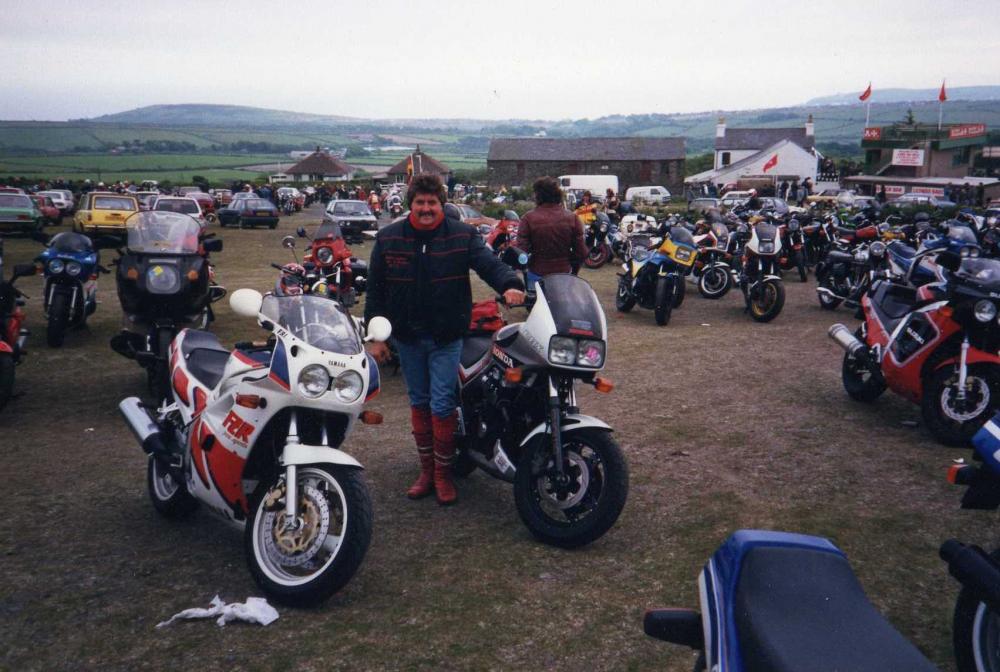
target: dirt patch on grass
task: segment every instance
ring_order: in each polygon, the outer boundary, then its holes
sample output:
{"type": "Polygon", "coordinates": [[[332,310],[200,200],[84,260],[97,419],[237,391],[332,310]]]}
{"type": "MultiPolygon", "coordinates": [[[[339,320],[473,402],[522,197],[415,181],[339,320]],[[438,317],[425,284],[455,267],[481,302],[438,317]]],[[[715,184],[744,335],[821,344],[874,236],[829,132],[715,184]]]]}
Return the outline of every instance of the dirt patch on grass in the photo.
{"type": "MultiPolygon", "coordinates": [[[[324,607],[311,611],[280,609],[281,618],[269,628],[187,623],[156,631],[153,625],[185,607],[206,605],[216,592],[229,601],[259,594],[246,569],[239,533],[203,511],[186,523],[173,523],[157,516],[145,496],[145,459],[115,409],[120,398],[145,391],[142,370],[112,352],[107,343],[121,322],[115,287],[106,275],[100,281],[101,304],[86,329],[73,332],[59,351],[45,347],[40,278],[25,279],[31,354],[17,373],[20,396],[0,417],[0,473],[4,474],[5,514],[0,520],[0,667],[11,669],[299,669],[504,670],[649,669],[690,670],[692,653],[643,636],[641,614],[647,606],[697,606],[696,576],[709,555],[730,532],[739,527],[782,529],[829,536],[846,551],[871,597],[900,630],[943,668],[951,670],[950,613],[957,590],[935,553],[940,542],[951,536],[992,547],[993,515],[958,511],[960,494],[942,478],[949,459],[969,452],[938,447],[923,428],[905,428],[900,421],[920,418],[917,408],[889,394],[871,407],[850,402],[840,385],[840,352],[825,336],[832,321],[855,324],[850,313],[820,311],[812,285],[788,280],[786,310],[773,324],[757,325],[744,314],[737,294],[706,302],[692,290],[667,327],[657,328],[649,311],[614,312],[615,266],[582,274],[594,285],[608,312],[610,339],[607,376],[618,385],[610,397],[583,390],[581,408],[610,422],[630,462],[632,491],[619,523],[595,545],[570,553],[533,541],[518,519],[509,486],[477,474],[459,484],[460,504],[449,509],[403,497],[416,468],[401,377],[386,376],[382,394],[370,407],[385,414],[385,425],[358,428],[345,447],[364,464],[374,500],[375,524],[371,550],[356,578],[324,607]]],[[[279,239],[301,224],[317,223],[322,212],[315,209],[282,220],[277,230],[220,230],[226,250],[216,256],[219,281],[230,289],[273,287],[272,261],[288,261],[279,239]]],[[[254,323],[234,315],[223,301],[214,330],[226,344],[261,335],[254,323]]],[[[7,265],[30,260],[40,247],[29,240],[9,240],[7,265]]],[[[371,244],[354,248],[366,257],[371,244]]]]}

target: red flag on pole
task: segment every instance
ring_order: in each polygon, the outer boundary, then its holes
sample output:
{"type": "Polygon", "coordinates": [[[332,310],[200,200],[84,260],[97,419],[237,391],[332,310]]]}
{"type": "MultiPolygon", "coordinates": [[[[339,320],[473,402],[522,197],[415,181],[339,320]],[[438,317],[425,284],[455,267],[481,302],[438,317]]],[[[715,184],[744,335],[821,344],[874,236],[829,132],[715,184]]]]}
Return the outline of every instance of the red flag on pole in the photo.
{"type": "Polygon", "coordinates": [[[766,173],[769,169],[773,168],[777,165],[778,161],[778,154],[774,154],[763,166],[762,172],[766,173]]]}
{"type": "Polygon", "coordinates": [[[943,79],[942,83],[938,98],[939,102],[946,102],[947,98],[945,86],[945,82],[943,79]]]}
{"type": "Polygon", "coordinates": [[[872,92],[872,87],[870,82],[866,89],[859,97],[859,101],[866,101],[871,96],[872,92]]]}

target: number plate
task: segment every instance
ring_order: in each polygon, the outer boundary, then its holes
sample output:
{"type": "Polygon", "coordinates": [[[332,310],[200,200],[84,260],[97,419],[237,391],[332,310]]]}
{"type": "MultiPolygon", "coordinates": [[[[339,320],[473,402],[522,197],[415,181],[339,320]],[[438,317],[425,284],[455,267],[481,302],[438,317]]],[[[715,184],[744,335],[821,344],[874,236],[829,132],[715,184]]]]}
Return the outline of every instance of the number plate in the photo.
{"type": "Polygon", "coordinates": [[[494,463],[501,472],[505,472],[514,468],[500,446],[498,444],[496,454],[493,461],[494,463]]]}

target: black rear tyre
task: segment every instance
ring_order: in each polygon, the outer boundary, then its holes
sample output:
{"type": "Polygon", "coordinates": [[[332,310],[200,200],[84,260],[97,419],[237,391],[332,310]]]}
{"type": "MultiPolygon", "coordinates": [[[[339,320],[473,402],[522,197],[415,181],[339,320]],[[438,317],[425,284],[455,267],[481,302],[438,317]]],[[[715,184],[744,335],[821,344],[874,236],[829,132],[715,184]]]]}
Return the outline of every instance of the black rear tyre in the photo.
{"type": "Polygon", "coordinates": [[[155,458],[151,456],[148,461],[147,472],[147,487],[151,502],[156,510],[162,515],[168,518],[183,518],[188,516],[197,509],[198,501],[189,493],[185,484],[177,479],[155,458]]]}
{"type": "Polygon", "coordinates": [[[668,277],[660,277],[657,281],[655,292],[654,313],[654,318],[657,325],[664,326],[669,322],[673,306],[673,280],[668,277]]]}
{"type": "Polygon", "coordinates": [[[698,287],[700,295],[707,299],[719,299],[727,294],[732,284],[731,276],[729,272],[726,268],[717,266],[712,266],[702,272],[702,274],[699,278],[698,287]]]}
{"type": "MultiPolygon", "coordinates": [[[[866,403],[870,403],[876,400],[886,389],[886,383],[880,375],[873,374],[871,370],[849,354],[845,352],[842,364],[842,379],[845,390],[852,399],[866,403]]],[[[855,331],[855,336],[864,343],[864,338],[861,327],[855,331]]]]}
{"type": "Polygon", "coordinates": [[[587,257],[584,261],[584,265],[590,269],[596,269],[601,267],[608,261],[609,255],[609,247],[605,244],[595,244],[595,246],[591,248],[587,257]]]}

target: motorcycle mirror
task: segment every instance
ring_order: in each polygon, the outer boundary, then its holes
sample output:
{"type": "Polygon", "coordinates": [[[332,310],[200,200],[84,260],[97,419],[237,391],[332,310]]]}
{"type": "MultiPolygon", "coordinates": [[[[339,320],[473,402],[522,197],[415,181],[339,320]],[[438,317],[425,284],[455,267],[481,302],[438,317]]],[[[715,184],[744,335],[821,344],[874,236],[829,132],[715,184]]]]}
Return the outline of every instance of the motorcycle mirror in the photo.
{"type": "Polygon", "coordinates": [[[206,240],[201,244],[206,252],[213,252],[217,253],[223,251],[223,241],[220,239],[212,239],[210,240],[206,240]]]}
{"type": "Polygon", "coordinates": [[[287,235],[282,240],[282,246],[288,249],[294,249],[295,245],[295,240],[293,236],[287,235]]]}
{"type": "Polygon", "coordinates": [[[950,251],[943,251],[937,256],[936,261],[937,264],[951,272],[957,271],[961,264],[961,257],[960,255],[950,251]]]}
{"type": "Polygon", "coordinates": [[[245,317],[256,317],[260,310],[263,298],[261,293],[252,289],[244,288],[235,291],[230,297],[230,305],[234,312],[239,315],[245,317]]]}
{"type": "Polygon", "coordinates": [[[392,330],[391,324],[388,319],[380,316],[376,316],[370,320],[367,324],[365,341],[384,342],[391,336],[392,330]]]}
{"type": "Polygon", "coordinates": [[[298,237],[305,238],[307,237],[304,227],[299,227],[296,229],[296,233],[298,237]]]}
{"type": "Polygon", "coordinates": [[[29,263],[23,264],[16,264],[13,269],[13,276],[14,278],[30,276],[36,274],[36,265],[29,263]]]}

